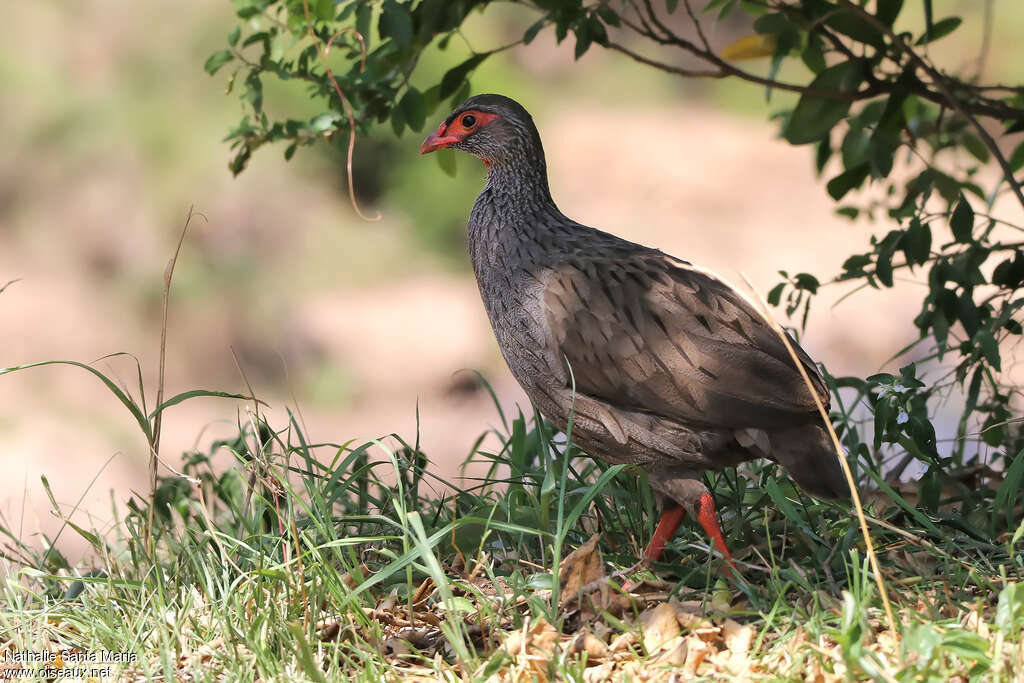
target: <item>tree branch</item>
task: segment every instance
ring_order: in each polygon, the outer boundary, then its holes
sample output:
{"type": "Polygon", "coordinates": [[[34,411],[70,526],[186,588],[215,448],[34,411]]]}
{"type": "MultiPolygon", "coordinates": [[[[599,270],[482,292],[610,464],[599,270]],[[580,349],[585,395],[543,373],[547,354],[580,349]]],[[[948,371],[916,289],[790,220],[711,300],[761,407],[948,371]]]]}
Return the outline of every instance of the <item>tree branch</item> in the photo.
{"type": "Polygon", "coordinates": [[[1017,197],[1020,204],[1024,208],[1024,192],[1014,176],[1013,170],[994,139],[972,113],[968,112],[963,103],[953,95],[948,86],[945,77],[907,45],[904,40],[882,21],[849,0],[839,0],[842,5],[888,36],[895,47],[908,56],[911,62],[927,73],[932,80],[934,85],[942,94],[946,103],[958,113],[970,122],[998,162],[1003,172],[1005,179],[1017,197]]]}
{"type": "MultiPolygon", "coordinates": [[[[902,94],[913,95],[940,105],[949,105],[948,97],[943,92],[934,92],[926,87],[901,84],[893,80],[880,79],[872,74],[868,79],[868,87],[855,93],[846,94],[833,91],[823,91],[755,75],[724,60],[711,49],[705,38],[703,47],[674,33],[658,16],[650,0],[643,0],[642,5],[647,15],[641,12],[641,3],[631,3],[643,27],[628,21],[622,22],[636,33],[660,45],[677,47],[716,67],[719,71],[704,72],[678,67],[646,57],[637,57],[637,53],[619,44],[615,49],[646,65],[677,75],[719,78],[731,76],[767,87],[811,96],[822,99],[854,102],[886,94],[902,94]]],[[[980,91],[986,89],[1016,91],[1013,87],[999,86],[962,86],[971,88],[978,99],[970,102],[959,100],[962,112],[1002,119],[1024,119],[1024,108],[1010,106],[1003,101],[981,97],[980,91]]],[[[895,46],[909,57],[911,53],[901,39],[897,45],[896,37],[890,29],[866,11],[856,8],[859,14],[870,19],[892,39],[895,46]]],[[[838,50],[848,57],[854,54],[847,49],[840,48],[842,42],[821,25],[814,27],[838,50]]],[[[695,16],[691,14],[699,36],[703,37],[703,32],[695,16]]]]}

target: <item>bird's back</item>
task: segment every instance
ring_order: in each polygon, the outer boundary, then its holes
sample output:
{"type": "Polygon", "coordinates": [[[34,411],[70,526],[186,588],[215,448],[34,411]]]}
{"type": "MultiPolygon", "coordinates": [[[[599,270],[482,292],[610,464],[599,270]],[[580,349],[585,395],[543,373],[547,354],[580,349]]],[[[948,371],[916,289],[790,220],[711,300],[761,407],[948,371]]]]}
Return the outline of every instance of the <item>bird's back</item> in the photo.
{"type": "MultiPolygon", "coordinates": [[[[825,498],[844,495],[845,484],[816,411],[814,399],[774,328],[746,298],[711,274],[661,252],[579,224],[557,213],[533,217],[544,224],[510,224],[486,208],[475,211],[470,227],[470,249],[480,289],[499,345],[515,377],[538,407],[563,428],[574,413],[574,440],[595,454],[616,462],[635,462],[648,467],[717,469],[759,456],[781,461],[804,488],[825,498]]],[[[818,369],[798,345],[791,340],[820,400],[828,405],[828,394],[818,369]]]]}

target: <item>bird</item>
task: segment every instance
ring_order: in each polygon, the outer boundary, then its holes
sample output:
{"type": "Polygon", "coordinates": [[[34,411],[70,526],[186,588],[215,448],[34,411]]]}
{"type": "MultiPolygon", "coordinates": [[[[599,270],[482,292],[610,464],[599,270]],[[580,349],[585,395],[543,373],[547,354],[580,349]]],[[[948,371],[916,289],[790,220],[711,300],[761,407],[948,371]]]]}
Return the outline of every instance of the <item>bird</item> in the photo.
{"type": "Polygon", "coordinates": [[[787,337],[813,388],[812,392],[773,324],[745,296],[710,271],[661,251],[579,223],[563,214],[551,197],[542,140],[530,113],[515,100],[500,94],[480,94],[463,101],[421,145],[420,155],[448,147],[480,157],[487,169],[487,181],[472,207],[467,228],[468,251],[487,315],[509,370],[541,414],[565,432],[571,420],[571,440],[593,458],[642,467],[662,506],[662,516],[641,561],[656,562],[688,514],[698,521],[733,573],[736,567],[721,532],[713,498],[701,475],[763,457],[781,464],[803,490],[821,499],[840,499],[851,494],[813,394],[827,409],[830,395],[819,367],[791,337],[787,337]]]}

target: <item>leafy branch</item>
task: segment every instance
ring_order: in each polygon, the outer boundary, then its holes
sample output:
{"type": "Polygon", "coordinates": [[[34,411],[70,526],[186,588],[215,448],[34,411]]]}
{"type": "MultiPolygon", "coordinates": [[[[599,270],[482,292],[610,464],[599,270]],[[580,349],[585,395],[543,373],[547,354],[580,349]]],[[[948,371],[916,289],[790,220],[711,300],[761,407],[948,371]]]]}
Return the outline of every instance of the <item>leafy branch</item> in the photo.
{"type": "Polygon", "coordinates": [[[836,378],[836,389],[857,389],[855,400],[874,416],[874,437],[862,443],[856,422],[848,419],[847,447],[865,463],[879,466],[878,451],[888,447],[908,451],[937,477],[981,454],[965,452],[966,435],[980,432],[983,443],[1010,458],[1024,446],[1020,427],[1009,419],[1020,393],[1003,380],[1002,344],[1020,336],[1024,263],[1020,241],[1005,234],[1024,230],[997,200],[1007,193],[1024,209],[1019,173],[1024,166],[1024,143],[1015,137],[1024,131],[1024,84],[983,82],[997,2],[985,3],[981,45],[969,73],[950,73],[936,66],[927,50],[961,29],[961,17],[935,15],[932,0],[922,0],[924,22],[906,18],[903,0],[711,0],[698,7],[696,0],[527,0],[513,4],[527,10],[514,41],[489,49],[476,49],[437,79],[425,79],[417,68],[426,49],[448,50],[470,13],[486,10],[495,0],[342,1],[324,0],[234,0],[241,25],[228,35],[228,48],[211,56],[206,65],[211,74],[232,63],[229,91],[239,82],[246,115],[227,137],[234,151],[230,170],[241,173],[256,149],[283,141],[287,159],[300,147],[346,134],[350,169],[353,140],[375,123],[389,123],[395,134],[422,130],[429,115],[468,96],[473,72],[489,58],[513,46],[528,46],[543,32],[552,32],[557,43],[573,38],[576,59],[598,45],[648,67],[683,78],[731,79],[798,95],[796,105],[778,113],[782,138],[792,144],[813,146],[816,169],[829,175],[825,187],[841,215],[886,224],[861,252],[848,256],[840,273],[821,278],[807,273],[787,275],[768,297],[805,320],[821,286],[851,286],[853,291],[890,288],[911,277],[921,286],[921,309],[913,321],[921,337],[896,356],[914,355],[898,377],[836,378]],[[301,83],[322,111],[309,119],[272,119],[264,109],[262,82],[269,77],[301,83]],[[950,382],[964,395],[956,448],[945,455],[937,450],[931,415],[950,382]],[[752,34],[715,47],[707,30],[708,22],[745,15],[752,34]],[[946,369],[931,366],[953,363],[952,381],[946,369]],[[761,57],[763,66],[739,66],[761,57]]]}

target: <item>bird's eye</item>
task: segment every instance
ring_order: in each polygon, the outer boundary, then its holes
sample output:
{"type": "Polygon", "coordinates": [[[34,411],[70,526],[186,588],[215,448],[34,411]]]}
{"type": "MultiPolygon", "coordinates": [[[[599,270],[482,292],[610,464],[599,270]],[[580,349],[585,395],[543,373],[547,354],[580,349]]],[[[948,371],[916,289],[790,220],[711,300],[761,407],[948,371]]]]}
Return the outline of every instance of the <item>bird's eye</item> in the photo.
{"type": "Polygon", "coordinates": [[[477,122],[476,117],[470,114],[462,116],[461,123],[466,128],[471,128],[475,126],[477,122]]]}

